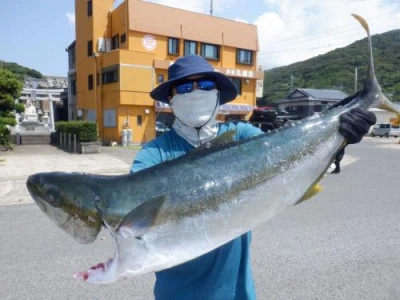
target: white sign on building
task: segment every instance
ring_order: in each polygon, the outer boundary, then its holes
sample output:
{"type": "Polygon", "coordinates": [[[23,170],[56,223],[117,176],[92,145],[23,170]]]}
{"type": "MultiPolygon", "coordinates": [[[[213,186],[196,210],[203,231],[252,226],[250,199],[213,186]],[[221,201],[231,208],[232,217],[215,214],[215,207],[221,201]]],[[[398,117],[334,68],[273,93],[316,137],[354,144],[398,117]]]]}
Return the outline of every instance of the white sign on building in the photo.
{"type": "Polygon", "coordinates": [[[145,49],[151,51],[155,50],[157,43],[156,39],[151,35],[145,35],[142,39],[142,44],[145,49]]]}

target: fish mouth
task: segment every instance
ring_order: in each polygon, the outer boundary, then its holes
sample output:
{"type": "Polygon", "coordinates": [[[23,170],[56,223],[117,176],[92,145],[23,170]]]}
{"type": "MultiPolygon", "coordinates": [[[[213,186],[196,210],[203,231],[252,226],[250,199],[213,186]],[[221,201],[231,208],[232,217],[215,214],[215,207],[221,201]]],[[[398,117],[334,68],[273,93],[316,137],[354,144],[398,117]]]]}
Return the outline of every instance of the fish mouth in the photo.
{"type": "Polygon", "coordinates": [[[42,211],[46,213],[48,206],[44,196],[45,194],[43,190],[44,189],[41,189],[39,184],[40,180],[37,176],[38,175],[32,175],[28,177],[27,182],[27,188],[31,196],[36,203],[42,211]]]}
{"type": "Polygon", "coordinates": [[[102,221],[97,212],[90,212],[82,209],[73,203],[68,203],[61,195],[57,188],[50,184],[48,184],[48,177],[46,181],[42,175],[43,174],[35,174],[27,178],[27,188],[30,194],[40,209],[42,211],[58,226],[80,243],[85,244],[92,243],[97,238],[102,226],[102,221]]]}

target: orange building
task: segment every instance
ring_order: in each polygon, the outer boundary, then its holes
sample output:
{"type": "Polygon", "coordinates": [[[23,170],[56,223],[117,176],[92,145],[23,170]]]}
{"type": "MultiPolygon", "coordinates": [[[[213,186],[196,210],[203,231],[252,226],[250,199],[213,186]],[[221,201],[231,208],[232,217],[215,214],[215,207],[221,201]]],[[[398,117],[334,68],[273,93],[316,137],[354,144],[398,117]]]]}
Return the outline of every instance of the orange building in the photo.
{"type": "Polygon", "coordinates": [[[132,131],[132,143],[146,143],[155,137],[155,123],[158,116],[170,113],[169,107],[150,98],[149,93],[156,85],[167,80],[167,69],[178,57],[190,54],[197,54],[204,57],[219,71],[230,77],[238,89],[239,95],[235,101],[220,107],[218,119],[223,120],[248,118],[256,101],[256,93],[262,94],[262,85],[263,71],[257,67],[258,38],[256,26],[244,23],[169,7],[138,0],[126,0],[114,9],[112,0],[75,0],[76,24],[76,41],[68,47],[70,69],[69,74],[70,119],[77,119],[97,121],[99,125],[100,136],[103,141],[120,141],[122,130],[129,127],[132,131]]]}

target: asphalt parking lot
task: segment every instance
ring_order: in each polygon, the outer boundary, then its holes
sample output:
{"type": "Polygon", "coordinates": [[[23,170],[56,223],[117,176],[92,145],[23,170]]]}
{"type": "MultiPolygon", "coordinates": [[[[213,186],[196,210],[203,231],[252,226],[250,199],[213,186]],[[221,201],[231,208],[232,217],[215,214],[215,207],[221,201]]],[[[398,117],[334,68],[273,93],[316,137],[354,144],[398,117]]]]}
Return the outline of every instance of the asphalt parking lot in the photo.
{"type": "MultiPolygon", "coordinates": [[[[79,172],[110,175],[123,174],[128,173],[134,158],[140,149],[140,146],[126,147],[102,147],[101,153],[83,155],[66,152],[55,146],[49,145],[22,145],[16,147],[11,151],[0,152],[0,204],[14,204],[31,203],[32,201],[26,189],[25,184],[27,177],[35,173],[56,171],[71,172],[79,172]]],[[[400,143],[398,146],[398,139],[390,138],[378,138],[366,137],[363,141],[378,145],[379,147],[400,148],[400,143]]],[[[345,155],[341,165],[344,167],[354,162],[355,158],[350,155],[345,155]]]]}
{"type": "Polygon", "coordinates": [[[99,174],[112,175],[128,173],[131,165],[136,154],[140,147],[102,147],[101,153],[84,155],[69,153],[51,145],[23,145],[19,146],[15,146],[12,151],[0,152],[0,204],[19,204],[32,202],[25,186],[26,178],[34,173],[59,171],[68,172],[79,172],[99,174]]]}
{"type": "MultiPolygon", "coordinates": [[[[398,139],[372,138],[367,137],[359,144],[347,148],[340,175],[326,175],[321,182],[325,190],[312,199],[290,209],[254,230],[251,251],[253,275],[258,299],[400,299],[400,287],[398,283],[400,276],[400,210],[398,176],[400,145],[398,139]]],[[[3,276],[0,276],[0,299],[153,299],[152,290],[154,283],[154,274],[148,274],[116,284],[100,286],[77,282],[71,275],[109,257],[113,250],[112,239],[107,231],[103,230],[95,242],[88,245],[80,245],[58,228],[33,204],[25,186],[26,177],[33,173],[47,171],[73,171],[106,174],[119,174],[127,172],[138,149],[103,147],[101,154],[80,155],[67,153],[51,146],[21,146],[10,152],[0,152],[0,238],[2,242],[0,261],[3,276]]]]}
{"type": "MultiPolygon", "coordinates": [[[[251,255],[254,280],[258,299],[400,299],[400,220],[400,210],[398,178],[400,145],[398,139],[373,138],[367,137],[361,143],[347,148],[340,175],[326,175],[321,182],[324,190],[315,197],[288,210],[253,230],[251,255]]],[[[109,258],[113,251],[112,239],[107,231],[103,230],[95,242],[88,245],[80,245],[58,228],[33,203],[25,188],[26,177],[33,173],[47,171],[75,171],[106,174],[116,174],[128,172],[132,160],[138,149],[117,148],[103,148],[101,154],[85,155],[70,154],[50,146],[22,146],[13,151],[0,153],[0,235],[1,241],[0,262],[3,276],[0,276],[0,299],[153,299],[154,274],[148,274],[115,284],[100,286],[78,282],[71,276],[76,272],[109,258]]]]}

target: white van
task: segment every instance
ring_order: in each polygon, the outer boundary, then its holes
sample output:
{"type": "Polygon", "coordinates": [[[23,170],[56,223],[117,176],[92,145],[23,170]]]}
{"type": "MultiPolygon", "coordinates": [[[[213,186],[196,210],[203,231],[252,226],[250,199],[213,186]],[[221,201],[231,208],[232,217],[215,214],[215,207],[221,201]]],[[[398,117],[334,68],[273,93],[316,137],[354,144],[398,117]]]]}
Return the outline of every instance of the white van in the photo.
{"type": "Polygon", "coordinates": [[[400,136],[400,125],[395,125],[387,123],[383,124],[376,124],[373,128],[371,132],[371,136],[373,137],[378,136],[383,137],[381,136],[388,137],[392,136],[396,138],[399,136],[400,136]]]}

